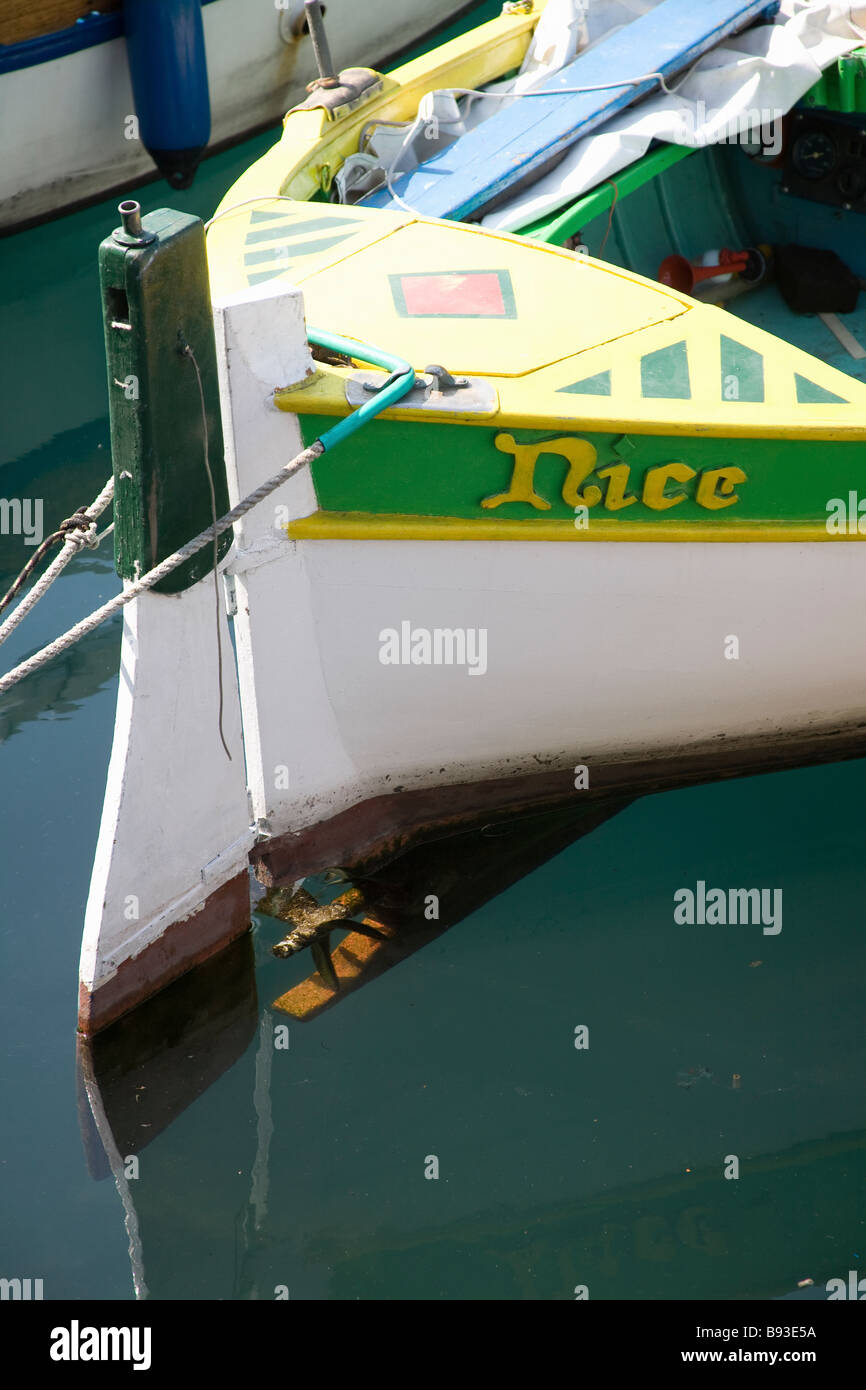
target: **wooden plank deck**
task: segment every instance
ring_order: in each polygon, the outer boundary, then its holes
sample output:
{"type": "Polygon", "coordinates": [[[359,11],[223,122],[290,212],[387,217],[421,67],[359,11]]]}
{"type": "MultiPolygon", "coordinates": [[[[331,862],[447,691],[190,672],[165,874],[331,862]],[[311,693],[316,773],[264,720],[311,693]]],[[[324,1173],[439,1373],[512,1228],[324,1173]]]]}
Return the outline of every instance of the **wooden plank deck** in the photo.
{"type": "Polygon", "coordinates": [[[100,0],[98,5],[91,0],[31,0],[0,0],[0,44],[12,44],[59,31],[69,27],[87,16],[97,7],[102,14],[121,9],[122,0],[100,0]]]}

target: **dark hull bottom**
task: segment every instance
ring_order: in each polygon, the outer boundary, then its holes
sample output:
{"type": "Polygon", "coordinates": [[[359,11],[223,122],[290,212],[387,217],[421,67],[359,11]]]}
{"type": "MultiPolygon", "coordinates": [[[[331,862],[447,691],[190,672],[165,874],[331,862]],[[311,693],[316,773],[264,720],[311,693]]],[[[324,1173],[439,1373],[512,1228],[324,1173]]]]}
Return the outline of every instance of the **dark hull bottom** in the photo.
{"type": "Polygon", "coordinates": [[[135,956],[123,962],[114,976],[91,994],[82,983],[79,992],[78,1031],[85,1036],[92,1036],[113,1023],[193,968],[202,964],[246,932],[250,924],[249,876],[246,870],[223,885],[207,898],[200,910],[192,916],[173,924],[155,941],[135,956]]]}
{"type": "MultiPolygon", "coordinates": [[[[714,746],[665,760],[633,759],[590,766],[590,788],[576,791],[572,768],[374,797],[300,833],[278,836],[253,850],[251,857],[258,879],[267,886],[290,882],[338,866],[350,877],[368,881],[370,922],[388,939],[378,942],[354,933],[333,953],[340,990],[335,994],[315,975],[306,994],[277,1002],[297,1017],[310,1017],[422,946],[637,797],[679,787],[866,756],[866,718],[862,724],[842,730],[815,729],[766,742],[719,740],[714,746]],[[448,901],[438,920],[426,920],[423,897],[433,893],[448,901]]],[[[197,914],[170,927],[160,939],[121,966],[116,975],[92,995],[81,987],[78,1031],[91,1037],[232,943],[249,928],[251,914],[248,875],[241,873],[210,896],[197,914]]]]}
{"type": "Polygon", "coordinates": [[[861,724],[844,729],[815,728],[780,739],[738,741],[721,737],[711,746],[663,759],[636,758],[590,766],[588,789],[575,791],[572,767],[423,790],[392,793],[372,798],[299,833],[286,833],[255,848],[250,855],[258,880],[269,887],[338,866],[361,874],[371,872],[416,844],[491,824],[515,814],[564,807],[615,797],[628,799],[679,787],[866,756],[866,716],[861,724]]]}

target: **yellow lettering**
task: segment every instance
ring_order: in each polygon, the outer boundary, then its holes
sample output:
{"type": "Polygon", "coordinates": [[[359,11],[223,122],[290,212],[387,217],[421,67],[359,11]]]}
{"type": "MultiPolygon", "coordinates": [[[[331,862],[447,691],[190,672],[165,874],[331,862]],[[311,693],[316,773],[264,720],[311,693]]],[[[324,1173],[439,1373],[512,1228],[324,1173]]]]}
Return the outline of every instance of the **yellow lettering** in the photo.
{"type": "Polygon", "coordinates": [[[664,489],[670,480],[683,484],[695,476],[695,471],[684,463],[674,462],[655,467],[649,470],[645,476],[642,498],[645,505],[655,510],[667,510],[679,504],[686,499],[687,494],[682,490],[672,494],[667,494],[664,489]]]}
{"type": "Polygon", "coordinates": [[[696,500],[699,505],[713,510],[731,506],[739,500],[739,496],[734,490],[736,484],[747,481],[747,475],[741,468],[731,466],[702,472],[697,485],[696,500]]]}
{"type": "Polygon", "coordinates": [[[580,506],[593,507],[601,500],[602,492],[598,486],[590,484],[581,495],[580,486],[593,470],[597,459],[597,451],[589,442],[581,439],[570,440],[565,439],[556,441],[556,451],[562,453],[569,461],[570,466],[562,488],[562,498],[571,509],[580,506]]]}
{"type": "Polygon", "coordinates": [[[628,485],[630,472],[630,465],[623,463],[609,466],[598,471],[598,477],[610,480],[605,497],[604,506],[606,510],[616,511],[626,507],[639,500],[634,494],[626,495],[625,490],[628,485]]]}
{"type": "Polygon", "coordinates": [[[562,489],[563,500],[573,509],[579,506],[593,507],[601,500],[601,489],[594,485],[587,488],[584,494],[580,494],[580,486],[593,470],[597,457],[596,449],[587,441],[579,438],[563,437],[534,444],[517,444],[511,434],[499,433],[494,440],[494,446],[501,451],[514,454],[514,465],[508,491],[482,499],[481,506],[488,510],[509,502],[523,502],[542,510],[549,510],[552,504],[535,490],[534,477],[537,461],[541,454],[557,454],[568,460],[569,468],[562,489]]]}
{"type": "Polygon", "coordinates": [[[641,500],[650,510],[667,511],[687,500],[688,493],[683,485],[697,477],[695,500],[703,509],[718,510],[731,506],[740,500],[735,486],[748,480],[742,468],[731,465],[700,472],[680,460],[649,468],[644,477],[640,496],[628,491],[632,465],[623,462],[609,465],[597,472],[598,478],[606,482],[606,489],[586,482],[598,462],[596,448],[586,439],[565,436],[533,443],[518,443],[511,433],[498,433],[494,439],[495,449],[513,456],[513,467],[507,490],[484,498],[480,505],[489,511],[508,503],[521,503],[543,511],[550,511],[553,503],[536,490],[535,478],[538,461],[545,454],[557,455],[568,463],[561,494],[564,502],[577,513],[585,516],[586,509],[597,506],[604,496],[604,509],[615,513],[641,500]]]}
{"type": "Polygon", "coordinates": [[[539,450],[533,446],[518,445],[511,434],[499,433],[494,440],[495,447],[501,451],[514,454],[514,463],[511,481],[507,492],[494,495],[483,499],[481,505],[486,509],[497,507],[507,502],[526,502],[538,509],[549,510],[552,504],[534,491],[534,472],[539,450]]]}

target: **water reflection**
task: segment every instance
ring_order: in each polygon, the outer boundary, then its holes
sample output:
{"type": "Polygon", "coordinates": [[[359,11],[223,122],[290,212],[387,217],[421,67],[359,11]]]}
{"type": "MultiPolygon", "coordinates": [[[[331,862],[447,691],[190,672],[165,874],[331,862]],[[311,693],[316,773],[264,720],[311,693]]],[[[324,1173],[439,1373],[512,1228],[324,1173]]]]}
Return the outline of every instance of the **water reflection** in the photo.
{"type": "Polygon", "coordinates": [[[248,940],[160,997],[151,1007],[82,1051],[82,1072],[96,1172],[113,1173],[123,1202],[137,1296],[179,1299],[573,1299],[584,1285],[592,1299],[763,1298],[790,1296],[808,1278],[816,1288],[858,1266],[866,1133],[845,1123],[863,1054],[862,1031],[852,1032],[862,941],[845,927],[822,941],[792,921],[778,940],[785,953],[753,970],[751,941],[683,933],[652,914],[653,885],[638,852],[657,853],[649,830],[671,798],[635,804],[601,826],[564,812],[418,849],[384,869],[395,931],[386,965],[305,1020],[254,1001],[279,1001],[313,980],[309,955],[280,963],[269,956],[282,924],[259,918],[254,970],[248,940]],[[410,904],[439,889],[444,914],[423,939],[410,904]],[[631,845],[631,882],[613,880],[610,860],[631,845]],[[803,1040],[802,1018],[828,1018],[835,1007],[840,1023],[803,1040]],[[591,1047],[579,1055],[568,1039],[580,1019],[590,1024],[591,1047]],[[739,1156],[740,1179],[725,1180],[729,1155],[739,1156]],[[125,1177],[129,1155],[141,1158],[139,1177],[125,1177]],[[437,1181],[424,1178],[431,1155],[441,1164],[437,1181]]]}

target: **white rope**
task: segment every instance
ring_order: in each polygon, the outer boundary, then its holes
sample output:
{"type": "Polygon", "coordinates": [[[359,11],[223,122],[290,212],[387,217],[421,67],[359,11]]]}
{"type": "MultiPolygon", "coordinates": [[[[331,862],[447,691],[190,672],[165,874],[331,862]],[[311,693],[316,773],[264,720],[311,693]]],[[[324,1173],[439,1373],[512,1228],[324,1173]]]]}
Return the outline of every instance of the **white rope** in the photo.
{"type": "MultiPolygon", "coordinates": [[[[662,72],[650,72],[638,77],[589,86],[517,92],[500,92],[463,88],[438,89],[434,95],[440,94],[506,100],[562,95],[574,95],[638,85],[647,80],[657,79],[663,91],[669,95],[675,95],[675,89],[670,88],[662,72]]],[[[386,174],[387,189],[393,200],[405,209],[417,215],[417,210],[407,203],[391,187],[391,173],[416,132],[429,118],[419,114],[409,126],[406,138],[401,145],[396,157],[386,174]]],[[[218,212],[203,225],[206,234],[214,222],[236,211],[262,202],[277,201],[299,202],[290,195],[262,194],[240,201],[218,212]]],[[[370,127],[381,125],[396,126],[404,123],[384,121],[371,121],[362,134],[370,127]]]]}
{"type": "Polygon", "coordinates": [[[86,510],[88,516],[93,519],[87,529],[67,533],[63,548],[53,562],[9,616],[0,626],[0,646],[5,641],[48,590],[72,558],[84,548],[95,549],[112,528],[97,535],[95,522],[112,500],[114,491],[114,477],[108,481],[96,499],[86,510]]]}
{"type": "Polygon", "coordinates": [[[296,204],[299,200],[289,195],[269,194],[260,195],[243,200],[220,211],[204,223],[205,234],[209,231],[214,222],[242,208],[265,201],[288,201],[296,204]]]}
{"type": "Polygon", "coordinates": [[[113,616],[134,599],[155,585],[223,533],[302,468],[310,464],[324,452],[324,446],[316,440],[221,518],[180,549],[174,552],[140,578],[127,585],[124,590],[31,657],[0,678],[0,695],[48,663],[113,616]]]}
{"type": "MultiPolygon", "coordinates": [[[[668,95],[675,95],[677,90],[670,88],[662,72],[649,72],[638,77],[600,84],[577,87],[555,87],[524,91],[497,92],[459,87],[440,89],[427,95],[468,96],[467,112],[474,98],[509,100],[550,97],[565,95],[580,95],[593,92],[638,85],[648,80],[657,79],[662,90],[668,95]]],[[[428,124],[430,117],[419,112],[411,124],[394,160],[385,171],[385,179],[387,190],[392,200],[405,210],[416,215],[425,215],[403,199],[393,188],[392,177],[395,172],[407,173],[412,170],[396,170],[400,159],[422,125],[428,124]]],[[[397,124],[392,122],[369,122],[370,127],[379,124],[397,124]]]]}

